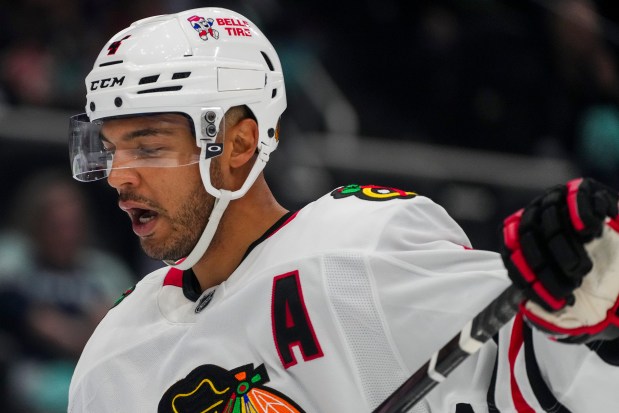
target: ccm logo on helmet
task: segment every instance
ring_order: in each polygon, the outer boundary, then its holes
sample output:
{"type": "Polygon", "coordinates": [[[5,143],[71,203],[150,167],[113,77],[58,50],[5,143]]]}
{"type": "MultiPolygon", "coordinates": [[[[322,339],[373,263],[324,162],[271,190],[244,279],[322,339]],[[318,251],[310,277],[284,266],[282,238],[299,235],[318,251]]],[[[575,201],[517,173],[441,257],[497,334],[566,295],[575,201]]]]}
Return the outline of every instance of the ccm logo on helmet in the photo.
{"type": "Polygon", "coordinates": [[[119,77],[121,78],[116,77],[108,78],[97,80],[91,82],[90,90],[93,91],[99,89],[107,88],[112,87],[119,86],[123,84],[125,76],[119,77]]]}

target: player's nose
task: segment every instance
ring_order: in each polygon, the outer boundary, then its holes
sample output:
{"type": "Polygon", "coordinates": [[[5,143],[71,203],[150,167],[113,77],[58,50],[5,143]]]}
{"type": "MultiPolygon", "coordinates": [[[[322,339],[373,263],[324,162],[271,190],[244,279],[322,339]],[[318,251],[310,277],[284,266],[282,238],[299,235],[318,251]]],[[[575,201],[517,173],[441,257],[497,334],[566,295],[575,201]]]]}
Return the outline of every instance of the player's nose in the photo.
{"type": "Polygon", "coordinates": [[[117,190],[127,186],[138,186],[140,179],[138,171],[134,168],[115,168],[113,167],[110,171],[108,175],[107,180],[109,185],[117,190]]]}

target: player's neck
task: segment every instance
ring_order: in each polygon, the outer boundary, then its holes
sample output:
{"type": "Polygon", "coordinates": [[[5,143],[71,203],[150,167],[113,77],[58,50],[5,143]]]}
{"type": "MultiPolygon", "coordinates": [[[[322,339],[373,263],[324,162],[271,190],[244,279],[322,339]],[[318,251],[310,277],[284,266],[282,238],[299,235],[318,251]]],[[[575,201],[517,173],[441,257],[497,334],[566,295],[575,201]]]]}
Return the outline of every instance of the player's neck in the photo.
{"type": "Polygon", "coordinates": [[[264,180],[259,179],[244,197],[230,202],[221,220],[213,240],[206,253],[193,268],[195,274],[203,291],[226,280],[231,275],[241,262],[247,250],[252,243],[259,238],[283,216],[289,212],[276,201],[264,180]]]}

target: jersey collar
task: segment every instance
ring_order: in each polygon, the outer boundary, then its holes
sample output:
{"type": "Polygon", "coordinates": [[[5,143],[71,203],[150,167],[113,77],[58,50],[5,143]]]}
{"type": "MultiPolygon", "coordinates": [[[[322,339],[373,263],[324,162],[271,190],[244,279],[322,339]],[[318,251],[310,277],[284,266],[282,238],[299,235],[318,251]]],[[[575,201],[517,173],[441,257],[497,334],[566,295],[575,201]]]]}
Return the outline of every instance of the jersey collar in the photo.
{"type": "MultiPolygon", "coordinates": [[[[174,268],[170,268],[164,280],[164,285],[173,285],[182,288],[183,294],[187,299],[195,302],[201,297],[202,293],[201,288],[196,276],[191,268],[182,272],[178,269],[174,268]]],[[[298,211],[290,211],[285,214],[260,237],[251,244],[250,245],[244,255],[241,262],[259,245],[264,241],[276,233],[296,217],[298,211]]]]}

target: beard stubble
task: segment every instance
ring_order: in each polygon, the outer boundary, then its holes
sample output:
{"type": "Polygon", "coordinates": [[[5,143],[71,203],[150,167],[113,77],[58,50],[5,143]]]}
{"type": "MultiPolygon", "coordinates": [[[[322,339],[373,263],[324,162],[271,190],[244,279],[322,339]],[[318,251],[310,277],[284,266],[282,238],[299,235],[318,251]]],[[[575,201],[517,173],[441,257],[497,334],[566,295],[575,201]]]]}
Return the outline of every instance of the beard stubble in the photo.
{"type": "MultiPolygon", "coordinates": [[[[159,243],[151,242],[147,239],[140,239],[141,246],[146,255],[156,260],[176,261],[187,256],[191,253],[204,231],[215,204],[215,198],[207,192],[201,180],[191,192],[175,216],[168,216],[172,224],[171,235],[159,243]]],[[[214,157],[211,161],[211,177],[212,185],[216,188],[221,188],[223,181],[219,159],[214,157]]],[[[216,243],[216,238],[210,244],[216,243]]]]}

